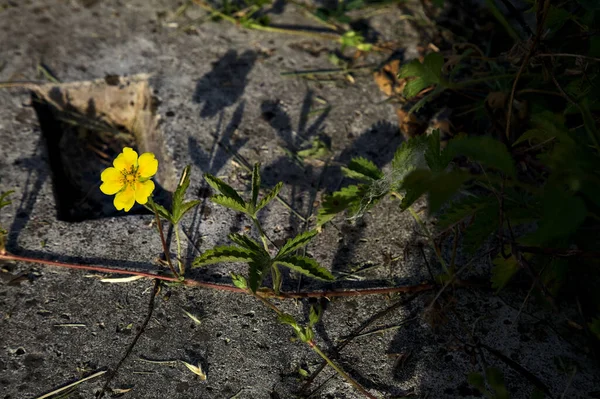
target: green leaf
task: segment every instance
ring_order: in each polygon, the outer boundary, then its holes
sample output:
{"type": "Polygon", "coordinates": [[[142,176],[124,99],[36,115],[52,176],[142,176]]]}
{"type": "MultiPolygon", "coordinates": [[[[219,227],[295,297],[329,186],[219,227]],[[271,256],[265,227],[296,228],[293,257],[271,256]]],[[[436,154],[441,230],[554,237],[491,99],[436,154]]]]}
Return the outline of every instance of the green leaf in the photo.
{"type": "Polygon", "coordinates": [[[424,158],[424,154],[428,146],[428,140],[426,136],[418,136],[402,143],[395,152],[392,162],[392,175],[394,180],[393,185],[399,185],[405,177],[407,175],[414,170],[425,166],[424,158]]]}
{"type": "Polygon", "coordinates": [[[313,140],[310,148],[303,150],[297,152],[297,155],[302,158],[311,159],[322,159],[326,157],[330,154],[330,150],[326,143],[317,137],[316,136],[313,140]]]}
{"type": "Polygon", "coordinates": [[[495,392],[495,399],[507,399],[511,398],[505,385],[504,378],[502,372],[496,368],[490,367],[486,369],[486,375],[488,383],[492,387],[495,392]]]}
{"type": "Polygon", "coordinates": [[[180,214],[179,218],[174,220],[175,223],[178,223],[185,214],[192,209],[201,203],[201,200],[191,200],[193,201],[189,201],[182,204],[179,210],[180,214]]]}
{"type": "Polygon", "coordinates": [[[600,340],[600,318],[597,317],[593,319],[591,323],[588,323],[589,328],[592,333],[596,336],[596,338],[600,340]]]}
{"type": "Polygon", "coordinates": [[[266,270],[268,269],[271,264],[270,259],[264,257],[252,260],[248,262],[249,266],[249,287],[254,294],[262,284],[266,270]]]}
{"type": "Polygon", "coordinates": [[[412,77],[413,79],[407,82],[403,93],[405,97],[410,98],[416,96],[419,92],[428,87],[435,84],[442,84],[443,82],[441,75],[441,71],[444,63],[444,59],[442,55],[438,53],[431,53],[426,56],[422,64],[417,59],[413,60],[409,63],[403,65],[400,70],[398,75],[399,79],[412,77]]]}
{"type": "Polygon", "coordinates": [[[240,204],[245,207],[246,203],[232,187],[228,185],[224,182],[216,177],[208,173],[204,173],[204,177],[207,182],[211,187],[219,192],[226,197],[230,198],[234,200],[240,204]]]}
{"type": "Polygon", "coordinates": [[[521,238],[530,245],[544,245],[561,238],[567,237],[576,232],[579,227],[585,221],[587,214],[587,210],[584,201],[579,197],[560,187],[547,187],[544,191],[542,202],[543,215],[537,230],[533,233],[521,238]]]}
{"type": "Polygon", "coordinates": [[[293,238],[287,240],[285,244],[281,247],[275,259],[278,259],[292,253],[298,249],[308,244],[318,233],[316,230],[311,230],[305,232],[298,235],[293,238]]]}
{"type": "Polygon", "coordinates": [[[266,206],[268,204],[277,196],[283,185],[283,182],[279,182],[271,191],[267,192],[263,198],[262,198],[258,204],[255,209],[255,214],[260,210],[266,206]]]}
{"type": "Polygon", "coordinates": [[[496,290],[496,294],[502,289],[503,289],[513,276],[518,272],[520,268],[515,257],[511,255],[508,259],[505,259],[500,252],[493,261],[494,266],[492,269],[492,274],[491,278],[492,288],[496,290]]]}
{"type": "Polygon", "coordinates": [[[244,248],[232,246],[218,246],[204,252],[194,260],[193,267],[197,267],[224,262],[247,262],[256,257],[256,254],[251,250],[244,248]]]}
{"type": "Polygon", "coordinates": [[[342,189],[324,197],[323,201],[317,215],[317,225],[320,226],[328,222],[333,219],[335,215],[351,207],[351,206],[356,209],[359,205],[366,190],[365,190],[364,186],[353,185],[344,187],[342,189]]]}
{"type": "Polygon", "coordinates": [[[439,215],[437,226],[439,230],[445,230],[461,222],[467,218],[473,216],[480,208],[487,206],[491,202],[497,202],[496,198],[491,196],[485,197],[468,196],[460,199],[450,204],[446,210],[439,215]]]}
{"type": "Polygon", "coordinates": [[[258,254],[264,254],[264,249],[254,240],[248,236],[236,233],[232,233],[228,235],[229,239],[238,245],[244,248],[252,251],[258,254]]]}
{"type": "Polygon", "coordinates": [[[319,305],[315,305],[317,306],[311,306],[309,313],[309,326],[311,327],[318,323],[321,318],[323,310],[323,308],[319,305]]]}
{"type": "Polygon", "coordinates": [[[428,209],[430,213],[437,212],[446,201],[456,194],[465,181],[469,179],[469,175],[460,171],[454,171],[437,173],[433,173],[428,170],[419,169],[410,173],[404,180],[401,188],[406,192],[401,204],[401,208],[405,210],[424,194],[428,193],[428,209]]]}
{"type": "Polygon", "coordinates": [[[555,114],[549,111],[542,111],[531,116],[530,121],[533,128],[525,132],[517,139],[513,145],[513,147],[526,141],[545,142],[549,142],[553,139],[560,143],[571,146],[575,145],[575,141],[570,136],[567,128],[565,125],[565,117],[559,114],[555,114]]]}
{"type": "Polygon", "coordinates": [[[497,201],[487,203],[477,210],[473,221],[467,228],[463,238],[463,247],[467,253],[472,254],[479,250],[485,242],[494,232],[498,230],[499,224],[499,206],[497,201]]]}
{"type": "Polygon", "coordinates": [[[291,326],[294,330],[297,336],[301,339],[304,338],[300,335],[302,334],[302,329],[298,324],[294,317],[288,314],[284,313],[278,316],[278,321],[283,324],[285,324],[291,326]]]}
{"type": "Polygon", "coordinates": [[[347,167],[342,167],[341,169],[345,176],[358,180],[369,182],[383,178],[384,174],[373,162],[365,158],[361,157],[355,157],[349,162],[347,167]]]}
{"type": "Polygon", "coordinates": [[[254,165],[252,176],[252,199],[251,201],[252,207],[256,209],[260,187],[261,178],[260,175],[260,163],[256,162],[254,165]]]}
{"type": "Polygon", "coordinates": [[[275,261],[276,263],[300,273],[313,278],[323,280],[332,281],[336,278],[326,269],[321,266],[313,259],[308,257],[289,255],[289,256],[275,261]]]}
{"type": "Polygon", "coordinates": [[[440,134],[439,129],[435,129],[428,137],[427,144],[427,148],[424,154],[424,157],[430,169],[434,172],[441,172],[445,170],[452,159],[446,151],[441,149],[440,134]]]}
{"type": "Polygon", "coordinates": [[[13,193],[14,193],[14,190],[10,190],[10,191],[5,192],[0,195],[0,208],[4,207],[11,204],[13,202],[11,201],[6,199],[13,193]]]}
{"type": "Polygon", "coordinates": [[[499,170],[510,176],[515,176],[515,170],[512,158],[510,154],[503,143],[491,137],[485,136],[479,136],[475,137],[467,137],[451,140],[448,144],[446,150],[453,158],[457,156],[466,156],[474,161],[479,162],[485,165],[499,170]]]}
{"type": "Polygon", "coordinates": [[[469,373],[467,379],[470,385],[474,386],[476,388],[481,392],[485,392],[485,380],[482,374],[473,372],[474,373],[469,373]]]}
{"type": "Polygon", "coordinates": [[[189,165],[184,168],[177,187],[173,195],[172,208],[172,212],[171,212],[173,224],[177,224],[181,219],[184,214],[195,205],[201,202],[199,201],[195,202],[195,204],[184,208],[184,197],[190,183],[190,172],[191,166],[189,165]]]}
{"type": "Polygon", "coordinates": [[[234,198],[228,197],[224,195],[218,195],[210,198],[213,203],[224,206],[233,210],[239,212],[247,213],[246,204],[240,203],[236,200],[234,198]]]}
{"type": "Polygon", "coordinates": [[[150,211],[154,212],[153,206],[155,208],[159,215],[159,216],[168,221],[174,224],[173,218],[169,211],[167,209],[160,205],[154,202],[151,197],[148,200],[149,207],[148,205],[147,207],[150,211]]]}
{"type": "Polygon", "coordinates": [[[232,283],[238,288],[245,290],[249,287],[248,286],[246,278],[241,275],[233,273],[230,273],[230,274],[232,278],[232,283]]]}

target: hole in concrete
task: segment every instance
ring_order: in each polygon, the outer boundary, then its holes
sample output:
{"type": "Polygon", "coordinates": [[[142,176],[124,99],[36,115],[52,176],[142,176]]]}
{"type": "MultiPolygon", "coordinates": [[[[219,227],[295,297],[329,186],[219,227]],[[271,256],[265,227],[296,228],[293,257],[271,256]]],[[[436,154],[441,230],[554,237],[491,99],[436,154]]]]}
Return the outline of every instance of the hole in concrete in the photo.
{"type": "Polygon", "coordinates": [[[156,101],[152,95],[146,74],[130,77],[111,77],[110,82],[105,79],[94,81],[42,85],[31,94],[33,102],[47,146],[58,219],[73,222],[112,216],[149,213],[144,207],[137,204],[127,213],[115,209],[112,203],[114,196],[106,196],[99,190],[101,171],[112,165],[112,161],[126,146],[131,147],[139,153],[153,152],[159,161],[159,170],[154,179],[156,186],[154,196],[156,201],[165,205],[170,199],[169,191],[173,191],[177,183],[171,160],[167,155],[164,146],[164,139],[158,127],[158,118],[156,114],[156,101]]]}

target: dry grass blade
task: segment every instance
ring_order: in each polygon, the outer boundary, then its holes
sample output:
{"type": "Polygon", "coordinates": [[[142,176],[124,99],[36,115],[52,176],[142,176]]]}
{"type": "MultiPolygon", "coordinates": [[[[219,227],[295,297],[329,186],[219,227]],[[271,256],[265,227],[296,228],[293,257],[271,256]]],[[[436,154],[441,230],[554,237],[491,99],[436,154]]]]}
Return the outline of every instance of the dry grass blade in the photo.
{"type": "Polygon", "coordinates": [[[97,372],[89,376],[76,381],[70,384],[66,385],[51,392],[45,394],[34,399],[44,399],[58,394],[74,387],[75,387],[84,382],[95,378],[100,376],[106,373],[107,371],[108,370],[104,370],[97,372]]]}
{"type": "Polygon", "coordinates": [[[201,318],[199,318],[182,308],[182,311],[191,319],[198,325],[202,324],[201,323],[201,318]]]}
{"type": "Polygon", "coordinates": [[[146,277],[142,276],[130,276],[130,277],[110,278],[104,278],[100,280],[100,282],[107,283],[126,283],[135,281],[146,277]]]}
{"type": "Polygon", "coordinates": [[[179,361],[184,364],[188,369],[198,376],[203,382],[207,378],[200,365],[199,363],[198,366],[195,366],[182,360],[179,361]]]}

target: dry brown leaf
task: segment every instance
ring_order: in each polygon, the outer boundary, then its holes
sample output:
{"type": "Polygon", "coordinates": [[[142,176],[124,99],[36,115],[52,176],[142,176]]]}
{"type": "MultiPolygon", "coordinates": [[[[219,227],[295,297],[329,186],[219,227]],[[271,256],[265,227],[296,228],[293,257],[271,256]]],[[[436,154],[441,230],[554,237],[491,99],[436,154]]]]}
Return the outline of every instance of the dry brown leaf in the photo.
{"type": "Polygon", "coordinates": [[[380,90],[388,96],[391,96],[397,94],[401,94],[406,83],[406,79],[398,79],[397,77],[400,66],[400,60],[392,60],[386,64],[379,70],[374,73],[374,79],[380,90]]]}
{"type": "Polygon", "coordinates": [[[417,136],[423,134],[426,128],[426,124],[419,120],[414,113],[409,113],[401,108],[398,108],[396,111],[398,117],[398,121],[400,129],[403,135],[407,139],[409,139],[417,136]]]}

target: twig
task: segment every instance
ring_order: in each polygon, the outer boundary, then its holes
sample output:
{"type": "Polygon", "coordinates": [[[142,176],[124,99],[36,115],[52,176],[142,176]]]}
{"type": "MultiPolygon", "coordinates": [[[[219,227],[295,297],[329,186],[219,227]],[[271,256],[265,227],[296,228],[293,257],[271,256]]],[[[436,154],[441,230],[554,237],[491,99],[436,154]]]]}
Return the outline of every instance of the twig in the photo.
{"type": "Polygon", "coordinates": [[[122,358],[114,369],[109,375],[104,385],[101,390],[96,397],[98,399],[102,398],[108,386],[112,380],[116,375],[119,369],[131,353],[136,344],[140,337],[143,333],[152,316],[154,309],[155,298],[159,290],[160,286],[160,281],[157,279],[155,279],[153,288],[150,300],[148,306],[148,311],[145,319],[136,335],[122,358]]]}
{"type": "MultiPolygon", "coordinates": [[[[158,274],[99,266],[75,264],[20,256],[7,253],[5,254],[0,254],[0,260],[19,261],[29,263],[35,263],[58,267],[73,269],[94,271],[104,273],[110,273],[141,276],[143,277],[178,283],[185,286],[196,287],[239,293],[248,294],[247,290],[233,286],[190,279],[181,280],[175,277],[159,275],[158,274]]],[[[348,297],[353,296],[376,295],[381,295],[393,293],[416,293],[430,290],[435,287],[431,284],[420,284],[411,286],[389,287],[376,288],[356,290],[331,290],[304,292],[276,293],[270,290],[258,291],[257,294],[265,298],[288,299],[313,298],[348,297]]]]}

